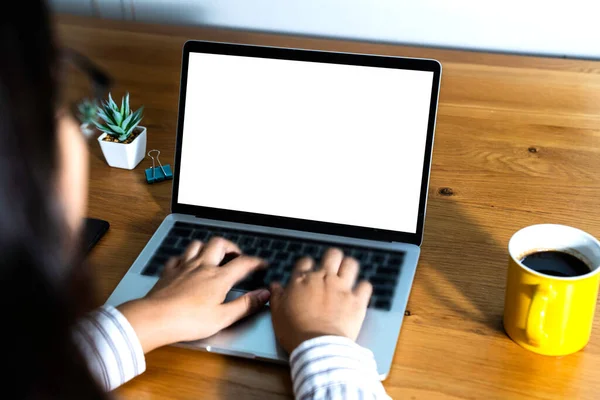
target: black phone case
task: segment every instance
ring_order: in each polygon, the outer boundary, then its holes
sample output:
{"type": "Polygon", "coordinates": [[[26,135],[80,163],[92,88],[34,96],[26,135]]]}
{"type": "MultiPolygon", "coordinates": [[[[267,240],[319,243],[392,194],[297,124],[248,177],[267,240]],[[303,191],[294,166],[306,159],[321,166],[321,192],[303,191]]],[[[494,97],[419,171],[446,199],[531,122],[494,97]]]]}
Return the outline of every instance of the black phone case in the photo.
{"type": "Polygon", "coordinates": [[[102,220],[93,218],[85,218],[84,225],[84,229],[82,241],[83,249],[84,254],[88,254],[91,249],[93,248],[109,229],[110,225],[107,221],[102,220]]]}

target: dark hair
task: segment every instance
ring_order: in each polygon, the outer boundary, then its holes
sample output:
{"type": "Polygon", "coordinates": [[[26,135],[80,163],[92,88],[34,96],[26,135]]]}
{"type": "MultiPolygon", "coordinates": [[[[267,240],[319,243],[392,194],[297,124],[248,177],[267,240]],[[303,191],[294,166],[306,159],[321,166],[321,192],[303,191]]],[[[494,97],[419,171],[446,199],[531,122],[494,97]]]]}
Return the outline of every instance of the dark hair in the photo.
{"type": "Polygon", "coordinates": [[[56,113],[58,64],[57,52],[53,44],[48,11],[43,1],[26,1],[14,3],[10,11],[0,12],[0,161],[0,303],[3,311],[0,317],[3,372],[3,390],[9,390],[9,398],[72,398],[85,399],[104,398],[103,394],[92,378],[84,361],[73,342],[71,332],[79,305],[90,301],[76,287],[86,283],[79,274],[65,251],[68,234],[56,189],[58,149],[55,118],[56,113]]]}

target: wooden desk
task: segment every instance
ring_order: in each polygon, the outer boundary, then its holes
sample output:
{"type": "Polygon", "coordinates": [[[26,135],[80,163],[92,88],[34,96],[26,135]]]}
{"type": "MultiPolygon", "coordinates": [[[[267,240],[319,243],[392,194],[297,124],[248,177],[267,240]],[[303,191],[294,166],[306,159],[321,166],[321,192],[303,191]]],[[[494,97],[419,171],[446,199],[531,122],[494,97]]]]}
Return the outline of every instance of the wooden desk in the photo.
{"type": "MultiPolygon", "coordinates": [[[[187,38],[437,58],[444,67],[424,241],[421,258],[390,376],[384,383],[391,397],[399,399],[579,399],[600,397],[600,316],[598,312],[591,343],[580,353],[560,358],[543,357],[523,350],[506,336],[501,326],[507,259],[507,242],[513,232],[526,225],[545,222],[570,224],[600,237],[600,64],[595,62],[521,57],[300,38],[207,29],[137,25],[131,23],[60,17],[59,32],[64,43],[89,55],[116,78],[115,94],[131,91],[133,106],[146,105],[145,124],[148,128],[148,149],[160,148],[163,162],[172,162],[176,127],[181,47],[187,38]]],[[[148,167],[148,160],[131,172],[107,167],[96,143],[92,143],[90,215],[108,220],[112,228],[93,253],[92,258],[102,300],[107,298],[169,210],[170,184],[145,185],[142,170],[148,167]]],[[[286,367],[167,347],[147,355],[147,372],[116,391],[120,398],[143,399],[223,398],[242,399],[287,399],[292,392],[286,367]]]]}

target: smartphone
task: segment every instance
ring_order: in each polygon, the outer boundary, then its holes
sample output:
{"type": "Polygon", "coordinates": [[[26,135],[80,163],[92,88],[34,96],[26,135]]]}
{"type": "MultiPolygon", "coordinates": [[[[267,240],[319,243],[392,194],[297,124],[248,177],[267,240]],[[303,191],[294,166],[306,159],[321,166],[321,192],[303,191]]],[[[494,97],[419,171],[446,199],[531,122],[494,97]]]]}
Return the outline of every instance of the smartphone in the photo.
{"type": "Polygon", "coordinates": [[[82,240],[83,252],[86,256],[90,251],[98,242],[104,235],[108,231],[110,224],[106,221],[98,219],[92,218],[85,218],[84,221],[83,237],[82,240]]]}

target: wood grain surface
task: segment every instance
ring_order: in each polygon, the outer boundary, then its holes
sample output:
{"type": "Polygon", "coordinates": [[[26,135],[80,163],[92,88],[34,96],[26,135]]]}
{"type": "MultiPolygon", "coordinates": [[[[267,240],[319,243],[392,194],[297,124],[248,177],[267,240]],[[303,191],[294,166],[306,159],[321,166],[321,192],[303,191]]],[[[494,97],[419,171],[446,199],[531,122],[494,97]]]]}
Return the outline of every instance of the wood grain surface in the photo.
{"type": "MultiPolygon", "coordinates": [[[[113,92],[118,96],[129,90],[132,106],[146,105],[144,124],[148,129],[148,149],[160,148],[162,162],[173,163],[182,45],[188,38],[380,54],[437,58],[443,65],[442,84],[422,254],[390,375],[383,384],[394,399],[591,399],[600,397],[600,316],[596,316],[592,340],[581,353],[557,358],[536,355],[519,347],[506,336],[501,325],[507,262],[507,241],[518,228],[537,223],[561,223],[578,227],[600,238],[600,214],[597,210],[600,196],[600,64],[588,61],[538,58],[339,41],[202,28],[160,26],[59,16],[57,29],[61,42],[86,54],[112,74],[116,81],[113,92]]],[[[170,209],[170,183],[146,185],[142,171],[150,165],[147,159],[132,172],[107,167],[96,142],[91,142],[90,216],[109,220],[111,229],[92,254],[91,261],[98,280],[99,302],[107,298],[170,209]]],[[[119,399],[279,399],[291,397],[291,386],[286,367],[169,347],[147,354],[147,372],[116,391],[119,399]]],[[[68,83],[77,86],[77,77],[68,83]]]]}

